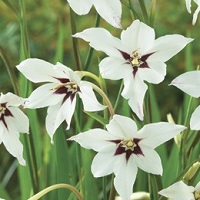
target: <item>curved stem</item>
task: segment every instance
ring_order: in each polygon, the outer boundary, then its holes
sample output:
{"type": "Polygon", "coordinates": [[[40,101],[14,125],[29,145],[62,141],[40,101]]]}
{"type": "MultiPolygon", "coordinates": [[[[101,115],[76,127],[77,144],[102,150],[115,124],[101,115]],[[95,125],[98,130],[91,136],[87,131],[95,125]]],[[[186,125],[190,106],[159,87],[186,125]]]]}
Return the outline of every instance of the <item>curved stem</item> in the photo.
{"type": "Polygon", "coordinates": [[[94,84],[92,83],[90,83],[92,87],[96,92],[100,94],[104,100],[107,106],[110,113],[111,119],[113,117],[115,113],[114,110],[114,109],[110,101],[107,96],[103,91],[103,90],[94,84]]]}
{"type": "Polygon", "coordinates": [[[99,77],[92,73],[87,71],[76,71],[76,72],[81,78],[85,76],[89,77],[96,81],[99,85],[101,88],[102,84],[100,80],[99,77]]]}
{"type": "Polygon", "coordinates": [[[76,195],[79,200],[83,200],[83,198],[79,191],[74,187],[68,184],[56,184],[54,185],[53,185],[49,187],[46,188],[30,198],[27,200],[37,200],[42,197],[49,192],[54,190],[56,189],[60,189],[62,188],[71,190],[72,192],[76,194],[76,195]]]}

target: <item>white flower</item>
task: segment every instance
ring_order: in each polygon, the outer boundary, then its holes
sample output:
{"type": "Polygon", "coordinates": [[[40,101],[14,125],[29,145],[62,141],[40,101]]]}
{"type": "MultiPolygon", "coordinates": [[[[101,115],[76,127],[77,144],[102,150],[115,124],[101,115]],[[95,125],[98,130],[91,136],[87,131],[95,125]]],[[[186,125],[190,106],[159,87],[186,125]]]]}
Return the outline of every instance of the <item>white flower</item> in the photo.
{"type": "Polygon", "coordinates": [[[145,125],[142,129],[138,130],[135,122],[130,118],[118,115],[114,115],[112,120],[110,122],[106,127],[107,131],[100,129],[93,129],[79,134],[68,139],[73,140],[79,143],[83,147],[88,149],[92,149],[98,152],[93,161],[91,166],[92,172],[95,177],[100,177],[108,175],[114,172],[115,176],[114,183],[116,190],[122,198],[124,200],[129,200],[132,193],[133,185],[135,181],[138,169],[138,167],[143,170],[149,173],[161,175],[163,171],[160,157],[154,149],[161,144],[167,141],[186,128],[180,125],[176,125],[164,122],[156,123],[145,125]]]}
{"type": "MultiPolygon", "coordinates": [[[[200,11],[200,0],[195,0],[193,1],[197,4],[197,8],[194,13],[193,16],[192,24],[194,25],[196,23],[198,15],[200,11]]],[[[191,0],[185,0],[186,2],[186,7],[189,13],[191,14],[191,0]]]]}
{"type": "MultiPolygon", "coordinates": [[[[184,92],[188,94],[193,97],[197,98],[200,97],[200,71],[191,71],[182,74],[173,80],[170,85],[174,85],[175,86],[184,92]]],[[[190,126],[192,130],[200,130],[200,106],[198,106],[193,113],[190,120],[190,126]]]]}
{"type": "Polygon", "coordinates": [[[0,99],[0,145],[3,141],[3,143],[10,154],[11,154],[18,159],[19,163],[22,165],[26,165],[26,163],[23,157],[23,147],[19,139],[19,132],[22,133],[28,133],[29,129],[29,121],[27,117],[18,107],[23,104],[22,99],[19,97],[11,93],[3,94],[1,92],[0,99]]]}
{"type": "Polygon", "coordinates": [[[123,97],[127,99],[131,108],[142,121],[143,119],[143,100],[148,86],[143,82],[145,81],[156,84],[160,83],[164,78],[166,74],[166,66],[165,62],[168,60],[186,46],[193,39],[186,38],[180,35],[168,35],[155,39],[155,30],[138,20],[135,20],[127,29],[122,31],[121,35],[121,39],[114,37],[107,31],[101,28],[93,28],[87,29],[80,33],[75,34],[74,37],[81,38],[89,42],[94,49],[105,52],[109,56],[102,60],[99,66],[103,78],[114,80],[124,79],[124,88],[122,94],[123,97]]]}
{"type": "Polygon", "coordinates": [[[79,15],[84,15],[88,13],[93,4],[100,16],[113,26],[119,28],[121,28],[121,23],[120,25],[121,20],[122,8],[120,0],[66,0],[68,1],[71,8],[79,15]]]}
{"type": "Polygon", "coordinates": [[[38,59],[27,59],[19,64],[17,67],[20,72],[28,79],[34,83],[47,82],[47,83],[35,89],[25,103],[25,108],[40,108],[49,106],[47,111],[46,124],[46,128],[48,133],[51,138],[51,142],[53,142],[53,135],[57,129],[64,120],[66,121],[68,126],[67,129],[71,128],[70,127],[71,119],[75,109],[77,93],[82,100],[85,111],[96,111],[103,110],[105,107],[98,102],[92,89],[92,87],[89,82],[85,81],[81,81],[81,78],[74,72],[69,68],[65,66],[60,63],[54,65],[42,60],[38,59]]]}
{"type": "Polygon", "coordinates": [[[200,196],[200,181],[196,186],[196,187],[186,185],[183,181],[178,181],[180,182],[177,182],[167,188],[160,191],[159,194],[168,198],[171,198],[173,200],[199,200],[200,196]]]}

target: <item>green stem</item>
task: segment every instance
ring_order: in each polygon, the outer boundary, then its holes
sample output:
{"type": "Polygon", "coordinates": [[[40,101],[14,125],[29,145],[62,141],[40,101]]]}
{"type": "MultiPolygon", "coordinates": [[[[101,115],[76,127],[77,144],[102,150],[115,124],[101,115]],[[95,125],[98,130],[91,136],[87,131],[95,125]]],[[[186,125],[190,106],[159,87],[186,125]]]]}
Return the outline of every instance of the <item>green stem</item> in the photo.
{"type": "MultiPolygon", "coordinates": [[[[91,46],[89,49],[89,50],[86,60],[84,67],[85,70],[87,71],[91,62],[91,61],[93,54],[94,50],[91,46]]],[[[97,13],[95,25],[95,27],[98,27],[100,23],[100,19],[101,19],[99,14],[97,13]]]]}
{"type": "Polygon", "coordinates": [[[148,15],[147,10],[145,5],[144,0],[140,0],[138,1],[143,14],[144,20],[147,24],[148,22],[148,15]]]}
{"type": "MultiPolygon", "coordinates": [[[[78,43],[76,38],[72,37],[73,46],[73,50],[75,59],[76,65],[77,70],[81,71],[82,69],[81,65],[79,52],[78,49],[78,43]]],[[[76,32],[77,34],[76,23],[75,16],[76,18],[76,16],[72,9],[70,7],[70,14],[71,30],[73,36],[76,32]]]]}
{"type": "Polygon", "coordinates": [[[154,20],[155,16],[156,4],[156,0],[152,0],[150,14],[150,26],[153,27],[154,27],[154,20]]]}
{"type": "Polygon", "coordinates": [[[113,117],[115,113],[114,110],[114,109],[109,99],[105,93],[104,94],[103,90],[94,84],[92,83],[90,83],[92,87],[96,92],[100,94],[101,98],[102,97],[106,104],[110,113],[111,119],[113,117]]]}
{"type": "Polygon", "coordinates": [[[39,199],[49,192],[54,190],[56,189],[60,189],[62,188],[70,190],[76,195],[79,200],[83,200],[83,198],[79,191],[74,187],[68,184],[57,184],[53,185],[49,187],[46,188],[40,192],[28,199],[29,200],[37,200],[39,199]]]}
{"type": "Polygon", "coordinates": [[[14,91],[15,94],[19,96],[19,89],[17,83],[17,78],[14,72],[14,69],[12,68],[8,58],[2,47],[0,45],[0,55],[5,65],[9,75],[14,91]]]}
{"type": "MultiPolygon", "coordinates": [[[[27,157],[29,165],[29,169],[32,182],[33,190],[35,194],[38,191],[39,187],[39,183],[37,165],[35,150],[34,144],[33,135],[30,133],[29,137],[24,136],[25,144],[26,145],[24,145],[27,152],[27,157]]],[[[28,40],[27,28],[26,15],[25,13],[26,9],[25,0],[19,0],[20,12],[20,18],[19,16],[20,22],[21,39],[20,48],[20,60],[26,59],[26,58],[30,57],[30,53],[29,49],[28,40]]],[[[24,94],[28,94],[29,85],[26,79],[25,84],[23,84],[23,88],[25,85],[25,91],[20,91],[23,92],[24,94]]]]}
{"type": "Polygon", "coordinates": [[[110,191],[109,200],[114,200],[116,196],[116,191],[114,185],[114,175],[112,175],[111,187],[110,191]]]}
{"type": "Polygon", "coordinates": [[[118,105],[121,94],[123,87],[123,82],[122,80],[120,87],[117,97],[116,101],[115,102],[114,109],[115,111],[118,105]]]}

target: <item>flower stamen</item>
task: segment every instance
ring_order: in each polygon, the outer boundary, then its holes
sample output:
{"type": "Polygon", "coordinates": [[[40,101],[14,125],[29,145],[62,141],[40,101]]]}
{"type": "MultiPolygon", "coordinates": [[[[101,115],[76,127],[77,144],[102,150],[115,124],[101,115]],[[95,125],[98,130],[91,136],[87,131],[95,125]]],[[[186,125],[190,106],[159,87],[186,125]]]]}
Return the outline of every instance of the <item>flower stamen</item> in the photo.
{"type": "Polygon", "coordinates": [[[128,140],[123,140],[117,145],[126,149],[125,150],[125,151],[130,150],[132,150],[133,151],[136,146],[137,146],[132,139],[128,140]]]}
{"type": "Polygon", "coordinates": [[[130,61],[133,66],[134,67],[138,67],[142,64],[141,57],[138,52],[137,50],[135,51],[133,51],[130,56],[130,61]]]}
{"type": "Polygon", "coordinates": [[[200,190],[196,191],[194,193],[195,200],[200,200],[200,190]]]}

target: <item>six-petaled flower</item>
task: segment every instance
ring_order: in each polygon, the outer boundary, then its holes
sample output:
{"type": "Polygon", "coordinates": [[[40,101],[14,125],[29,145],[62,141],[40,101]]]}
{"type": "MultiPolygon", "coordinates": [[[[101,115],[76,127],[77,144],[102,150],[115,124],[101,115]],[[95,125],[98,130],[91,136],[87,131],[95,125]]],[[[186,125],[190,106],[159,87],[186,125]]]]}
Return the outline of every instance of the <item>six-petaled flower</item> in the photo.
{"type": "Polygon", "coordinates": [[[110,122],[106,127],[107,131],[102,129],[92,129],[90,130],[71,137],[69,140],[73,140],[79,143],[83,147],[88,149],[92,149],[98,152],[93,161],[91,166],[93,175],[96,177],[100,177],[108,175],[114,172],[115,176],[114,183],[116,190],[122,198],[124,200],[130,200],[131,192],[132,194],[133,185],[135,181],[138,169],[139,168],[149,173],[161,175],[163,171],[160,157],[154,149],[158,146],[172,138],[177,134],[184,130],[186,127],[180,125],[176,125],[164,122],[148,124],[143,127],[142,129],[138,130],[135,122],[127,117],[118,115],[114,115],[113,119],[110,122]]]}
{"type": "Polygon", "coordinates": [[[128,100],[129,105],[139,118],[142,121],[144,116],[143,111],[143,100],[148,86],[143,82],[145,81],[156,84],[160,83],[164,78],[166,74],[166,66],[165,62],[168,60],[186,46],[186,45],[193,40],[177,34],[168,35],[155,39],[155,30],[138,20],[135,20],[127,29],[122,31],[121,35],[121,39],[114,37],[106,30],[102,28],[93,28],[87,29],[82,32],[75,34],[74,37],[81,38],[89,42],[94,49],[105,52],[109,57],[104,58],[99,65],[102,76],[104,78],[115,80],[123,79],[124,83],[124,88],[121,95],[128,100]]]}
{"type": "Polygon", "coordinates": [[[26,78],[35,83],[44,82],[48,82],[34,90],[28,98],[25,103],[25,108],[37,108],[48,107],[46,121],[46,128],[48,133],[51,138],[51,142],[53,142],[53,135],[57,129],[64,120],[67,122],[67,129],[69,129],[73,113],[74,113],[76,103],[76,99],[77,93],[82,100],[84,109],[84,110],[89,111],[96,111],[103,110],[105,107],[98,102],[92,89],[92,87],[89,82],[81,80],[80,76],[66,66],[65,66],[60,63],[54,65],[42,60],[38,59],[27,59],[19,64],[17,67],[19,71],[23,73],[26,78]]]}
{"type": "Polygon", "coordinates": [[[23,148],[22,144],[19,139],[19,133],[28,133],[29,131],[29,122],[28,118],[18,107],[23,104],[23,102],[21,98],[11,93],[3,94],[1,92],[0,99],[0,143],[4,142],[3,143],[10,154],[17,158],[19,162],[21,165],[25,165],[26,163],[23,157],[23,148]]]}

